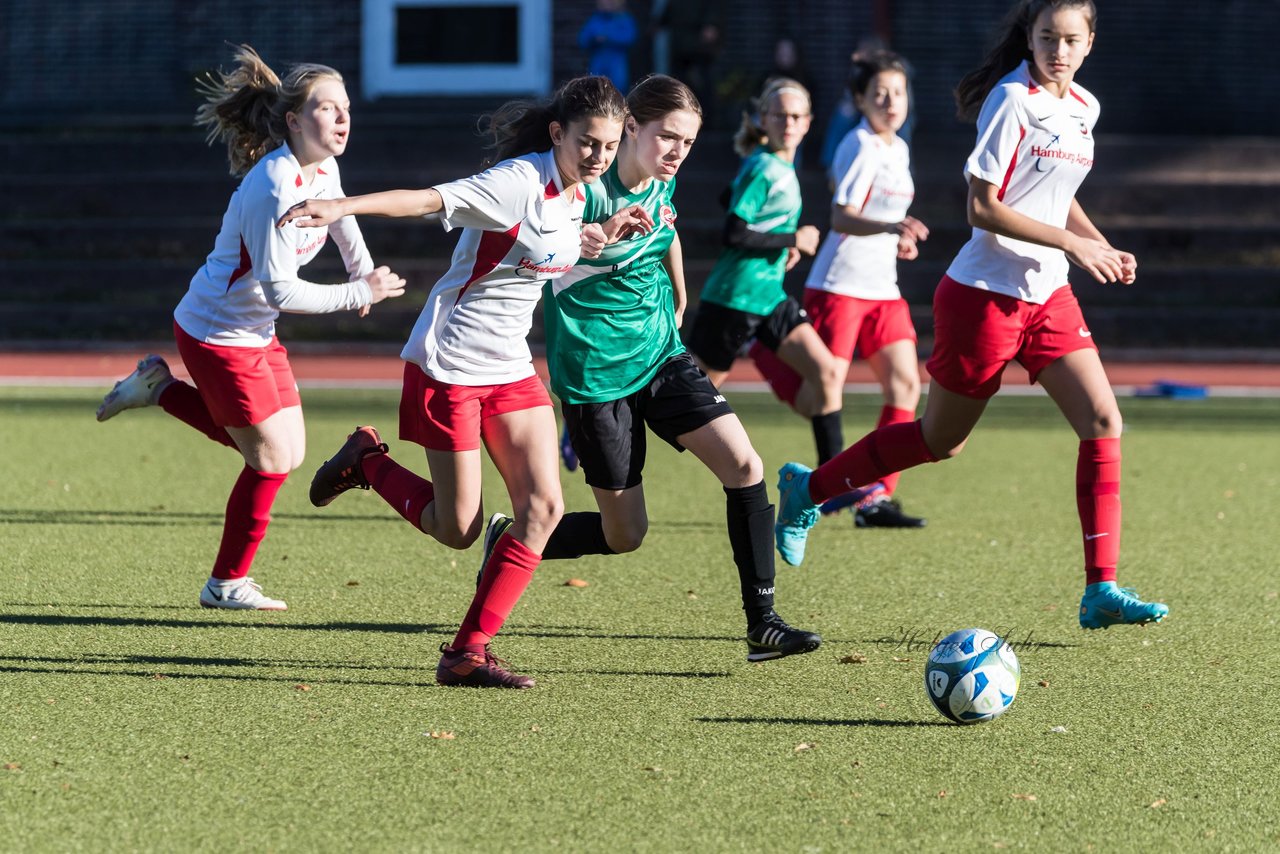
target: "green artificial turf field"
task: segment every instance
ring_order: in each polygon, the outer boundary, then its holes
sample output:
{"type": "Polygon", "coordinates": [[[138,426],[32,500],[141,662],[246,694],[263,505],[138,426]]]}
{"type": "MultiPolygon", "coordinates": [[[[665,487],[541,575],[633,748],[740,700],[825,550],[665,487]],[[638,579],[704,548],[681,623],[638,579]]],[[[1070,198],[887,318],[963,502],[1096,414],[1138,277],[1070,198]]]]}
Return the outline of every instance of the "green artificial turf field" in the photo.
{"type": "MultiPolygon", "coordinates": [[[[309,459],[283,490],[253,575],[291,608],[277,615],[202,611],[196,601],[216,549],[225,497],[241,466],[236,456],[152,409],[94,423],[98,391],[0,389],[0,424],[9,449],[0,463],[0,850],[527,851],[1262,851],[1280,846],[1276,521],[1280,516],[1280,400],[1125,401],[1123,583],[1172,607],[1164,625],[1083,633],[1075,620],[1082,579],[1074,493],[1075,438],[1045,398],[997,398],[961,458],[904,474],[899,491],[907,510],[930,518],[925,531],[855,531],[847,516],[825,518],[814,531],[803,569],[779,568],[778,609],[793,624],[822,632],[826,643],[814,654],[748,665],[719,484],[694,460],[652,440],[646,483],[652,530],[637,554],[543,564],[494,649],[540,683],[529,692],[444,689],[433,684],[438,644],[450,639],[472,593],[479,548],[453,553],[413,530],[371,493],[353,493],[318,511],[305,498],[311,473],[356,423],[374,423],[395,436],[395,391],[306,391],[309,459]],[[1022,688],[1011,710],[996,722],[964,728],[946,723],[924,696],[922,665],[934,637],[970,625],[1007,634],[1022,661],[1022,688]]],[[[731,395],[771,474],[786,460],[812,457],[809,426],[763,395],[731,395]]],[[[853,398],[845,412],[847,438],[856,438],[879,410],[874,400],[853,398]]],[[[592,499],[580,476],[564,474],[568,509],[589,509],[592,499]]],[[[424,473],[421,450],[393,440],[396,458],[424,473]]],[[[490,510],[508,506],[495,472],[487,471],[490,510]]]]}

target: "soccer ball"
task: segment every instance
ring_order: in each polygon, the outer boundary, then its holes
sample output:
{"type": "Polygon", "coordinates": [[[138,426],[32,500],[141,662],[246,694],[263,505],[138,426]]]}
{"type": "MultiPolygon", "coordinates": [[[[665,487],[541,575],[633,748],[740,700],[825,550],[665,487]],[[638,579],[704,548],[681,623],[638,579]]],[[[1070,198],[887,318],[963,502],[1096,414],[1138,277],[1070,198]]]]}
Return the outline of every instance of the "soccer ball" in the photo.
{"type": "Polygon", "coordinates": [[[925,688],[930,700],[940,713],[954,722],[968,724],[992,720],[1007,710],[1014,700],[1020,682],[1020,665],[1010,645],[994,633],[983,629],[971,628],[954,632],[941,639],[929,653],[925,671],[925,688]]]}

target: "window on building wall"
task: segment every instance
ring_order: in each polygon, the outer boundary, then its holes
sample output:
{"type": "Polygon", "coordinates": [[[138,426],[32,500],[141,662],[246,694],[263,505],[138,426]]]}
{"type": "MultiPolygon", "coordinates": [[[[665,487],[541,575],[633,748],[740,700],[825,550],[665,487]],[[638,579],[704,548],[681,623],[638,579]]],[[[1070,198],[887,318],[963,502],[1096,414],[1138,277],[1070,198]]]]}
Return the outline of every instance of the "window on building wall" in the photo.
{"type": "Polygon", "coordinates": [[[551,88],[550,0],[362,0],[363,21],[362,50],[364,96],[454,94],[543,94],[551,88]]]}

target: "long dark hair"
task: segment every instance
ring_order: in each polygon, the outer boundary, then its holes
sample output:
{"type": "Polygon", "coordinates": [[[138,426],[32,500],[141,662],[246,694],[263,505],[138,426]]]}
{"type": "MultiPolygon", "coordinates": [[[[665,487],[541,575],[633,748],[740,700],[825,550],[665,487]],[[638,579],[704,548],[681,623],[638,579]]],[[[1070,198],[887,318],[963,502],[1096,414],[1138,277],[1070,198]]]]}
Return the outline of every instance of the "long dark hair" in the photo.
{"type": "Polygon", "coordinates": [[[622,122],[626,119],[627,109],[624,98],[611,81],[604,76],[585,76],[572,79],[560,87],[549,100],[511,100],[479,120],[481,134],[491,137],[487,147],[491,152],[484,162],[485,167],[512,157],[545,151],[552,147],[549,125],[553,120],[563,127],[573,121],[585,118],[607,118],[622,122]]]}
{"type": "Polygon", "coordinates": [[[638,124],[643,125],[680,110],[691,112],[702,118],[702,110],[699,102],[691,89],[679,80],[664,74],[650,74],[634,85],[626,97],[626,104],[630,114],[638,124]]]}
{"type": "Polygon", "coordinates": [[[195,124],[207,128],[207,143],[219,141],[226,143],[231,174],[238,177],[244,175],[266,154],[289,138],[285,115],[300,110],[317,84],[327,79],[343,82],[341,74],[331,67],[315,64],[299,64],[291,67],[282,81],[250,45],[240,45],[235,55],[236,67],[230,74],[217,71],[197,80],[197,88],[206,101],[197,110],[195,124]]]}
{"type": "Polygon", "coordinates": [[[964,121],[972,121],[977,115],[984,100],[1000,79],[1024,61],[1033,58],[1027,43],[1030,29],[1045,10],[1055,11],[1066,8],[1082,8],[1091,32],[1096,30],[1097,11],[1093,0],[1020,0],[1006,16],[997,33],[997,39],[980,66],[963,77],[954,92],[957,108],[957,116],[964,121]]]}

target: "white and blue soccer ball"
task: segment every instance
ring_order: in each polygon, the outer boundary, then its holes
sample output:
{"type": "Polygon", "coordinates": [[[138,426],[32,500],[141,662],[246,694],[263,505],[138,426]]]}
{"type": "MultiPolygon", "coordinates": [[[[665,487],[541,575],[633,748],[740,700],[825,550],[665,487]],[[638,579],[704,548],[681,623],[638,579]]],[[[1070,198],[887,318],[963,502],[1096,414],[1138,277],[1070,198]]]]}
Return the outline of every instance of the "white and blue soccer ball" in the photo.
{"type": "Polygon", "coordinates": [[[1020,666],[1016,656],[1007,642],[992,632],[977,627],[953,632],[940,640],[929,654],[925,671],[926,692],[936,709],[953,722],[968,724],[992,720],[1006,711],[1015,700],[1020,680],[1020,666]]]}

